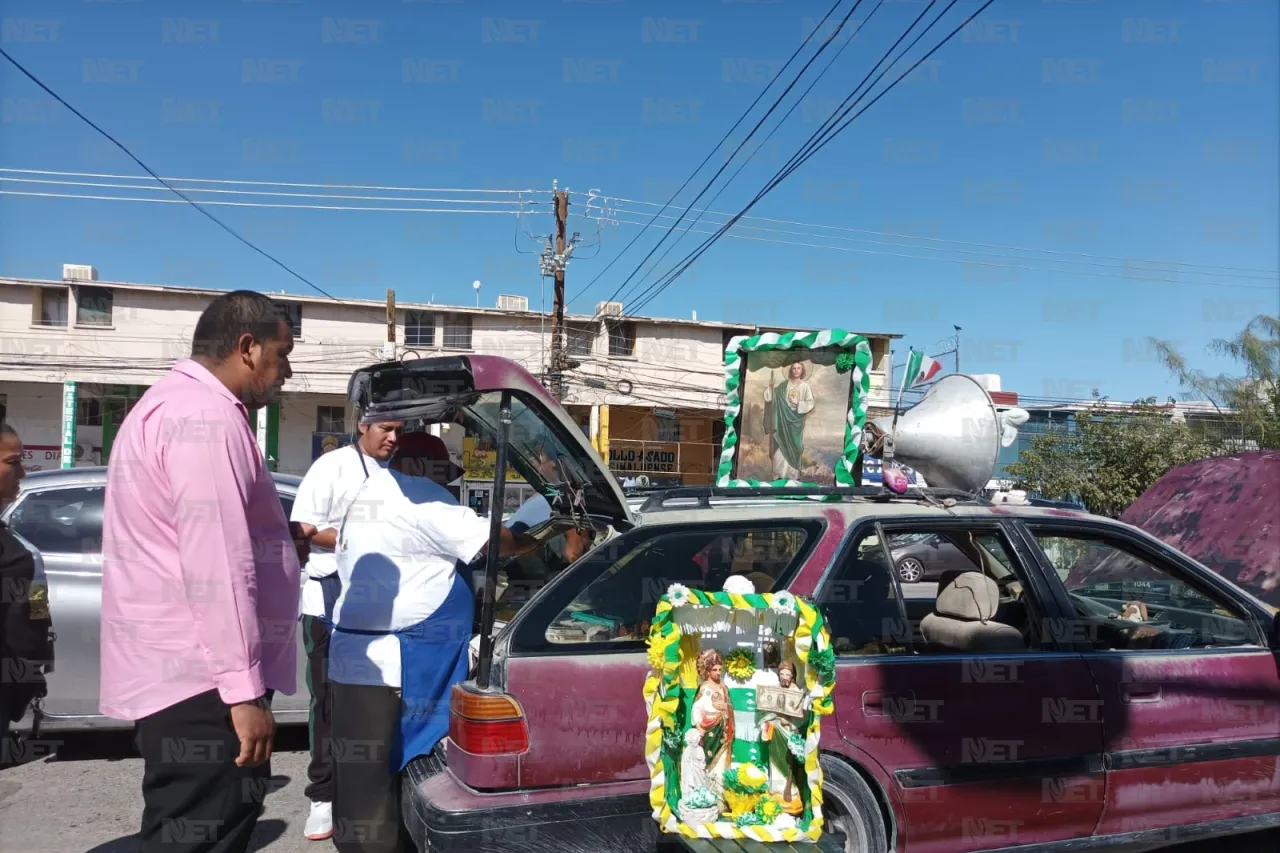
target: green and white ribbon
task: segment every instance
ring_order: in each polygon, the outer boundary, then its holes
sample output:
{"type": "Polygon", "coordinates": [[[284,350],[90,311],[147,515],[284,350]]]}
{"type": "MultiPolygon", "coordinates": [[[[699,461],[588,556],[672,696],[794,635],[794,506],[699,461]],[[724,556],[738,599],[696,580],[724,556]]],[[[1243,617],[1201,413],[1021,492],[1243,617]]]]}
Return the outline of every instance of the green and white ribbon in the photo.
{"type": "Polygon", "coordinates": [[[842,350],[853,355],[850,397],[846,421],[844,448],[841,460],[835,469],[836,484],[840,486],[858,486],[853,471],[861,445],[870,386],[871,346],[865,337],[840,329],[812,332],[763,333],[755,336],[739,336],[731,339],[726,349],[724,358],[726,399],[725,430],[717,478],[717,486],[750,486],[794,487],[815,485],[795,480],[778,480],[766,483],[751,479],[733,479],[732,474],[739,441],[737,422],[742,410],[741,383],[745,353],[783,350],[842,350]]]}

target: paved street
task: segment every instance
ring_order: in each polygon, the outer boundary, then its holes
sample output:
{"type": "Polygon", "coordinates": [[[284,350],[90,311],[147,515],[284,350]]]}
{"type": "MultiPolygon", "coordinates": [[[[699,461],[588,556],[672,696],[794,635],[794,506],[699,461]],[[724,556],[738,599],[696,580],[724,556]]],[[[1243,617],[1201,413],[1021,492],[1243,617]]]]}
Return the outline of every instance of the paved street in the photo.
{"type": "MultiPolygon", "coordinates": [[[[0,771],[0,853],[135,853],[137,846],[132,836],[142,815],[139,790],[142,766],[127,735],[101,734],[71,738],[60,756],[0,771]]],[[[301,834],[307,808],[302,792],[306,782],[305,729],[294,727],[283,732],[280,752],[273,757],[273,773],[278,789],[268,797],[266,814],[259,824],[253,850],[268,853],[323,853],[334,848],[327,842],[308,842],[301,834]]],[[[1215,853],[1229,848],[1234,853],[1274,853],[1280,849],[1280,831],[1226,841],[1206,842],[1167,848],[1165,853],[1215,853]]]]}

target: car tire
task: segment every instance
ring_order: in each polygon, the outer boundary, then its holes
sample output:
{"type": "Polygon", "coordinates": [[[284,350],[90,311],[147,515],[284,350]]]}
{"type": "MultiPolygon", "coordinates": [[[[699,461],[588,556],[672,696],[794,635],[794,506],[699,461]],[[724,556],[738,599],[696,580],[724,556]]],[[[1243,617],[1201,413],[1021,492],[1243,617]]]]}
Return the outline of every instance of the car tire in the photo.
{"type": "Polygon", "coordinates": [[[923,580],[925,573],[924,567],[919,559],[912,557],[904,557],[897,563],[897,569],[900,580],[905,583],[915,583],[923,580]]]}
{"type": "Polygon", "coordinates": [[[836,757],[822,754],[820,762],[823,773],[823,794],[824,832],[838,833],[844,836],[844,853],[888,853],[888,834],[880,805],[870,787],[858,772],[836,757]]]}

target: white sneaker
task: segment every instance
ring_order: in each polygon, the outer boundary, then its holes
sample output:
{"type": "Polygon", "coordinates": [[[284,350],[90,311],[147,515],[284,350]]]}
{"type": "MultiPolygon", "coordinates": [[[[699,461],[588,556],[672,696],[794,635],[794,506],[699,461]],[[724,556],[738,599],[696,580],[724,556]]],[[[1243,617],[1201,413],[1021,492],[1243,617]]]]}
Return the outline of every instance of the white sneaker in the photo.
{"type": "Polygon", "coordinates": [[[327,802],[312,802],[310,812],[304,828],[305,837],[309,840],[317,841],[331,838],[333,834],[332,803],[327,802]]]}

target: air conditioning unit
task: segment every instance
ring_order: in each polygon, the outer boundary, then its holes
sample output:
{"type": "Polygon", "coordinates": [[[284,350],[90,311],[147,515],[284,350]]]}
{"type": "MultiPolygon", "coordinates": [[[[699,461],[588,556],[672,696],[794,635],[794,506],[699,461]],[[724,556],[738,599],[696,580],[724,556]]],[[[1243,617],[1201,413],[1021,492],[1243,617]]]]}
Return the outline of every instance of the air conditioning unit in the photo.
{"type": "Polygon", "coordinates": [[[63,280],[94,281],[98,281],[98,272],[95,267],[89,265],[65,264],[63,266],[63,280]]]}
{"type": "Polygon", "coordinates": [[[504,294],[499,294],[497,301],[497,308],[501,310],[516,311],[529,311],[529,306],[528,297],[524,296],[504,294]]]}
{"type": "Polygon", "coordinates": [[[616,317],[621,317],[624,313],[624,306],[622,302],[609,301],[598,303],[596,311],[597,316],[616,317]]]}

